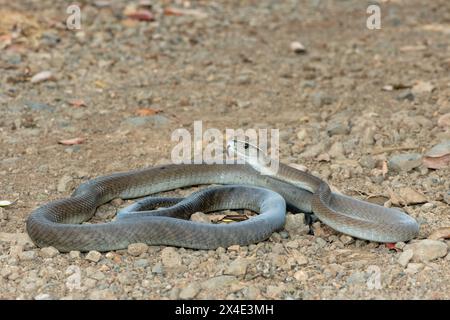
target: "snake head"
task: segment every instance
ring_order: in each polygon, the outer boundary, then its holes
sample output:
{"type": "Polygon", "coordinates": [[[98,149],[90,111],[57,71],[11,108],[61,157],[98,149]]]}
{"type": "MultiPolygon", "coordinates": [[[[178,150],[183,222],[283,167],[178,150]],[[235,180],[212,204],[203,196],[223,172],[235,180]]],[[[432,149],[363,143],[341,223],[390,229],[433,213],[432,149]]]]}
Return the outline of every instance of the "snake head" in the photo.
{"type": "Polygon", "coordinates": [[[268,156],[264,150],[257,146],[255,142],[246,135],[244,139],[234,138],[230,139],[227,144],[227,153],[229,157],[237,156],[238,160],[241,160],[250,165],[255,169],[261,173],[266,174],[274,174],[269,172],[271,160],[268,156]]]}

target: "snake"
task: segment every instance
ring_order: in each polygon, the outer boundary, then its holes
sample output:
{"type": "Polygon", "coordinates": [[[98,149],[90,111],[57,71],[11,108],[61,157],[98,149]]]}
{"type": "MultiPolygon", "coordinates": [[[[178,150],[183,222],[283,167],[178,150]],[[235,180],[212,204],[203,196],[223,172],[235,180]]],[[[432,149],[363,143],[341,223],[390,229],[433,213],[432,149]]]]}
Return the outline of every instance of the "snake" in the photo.
{"type": "Polygon", "coordinates": [[[419,225],[414,218],[399,210],[378,205],[333,192],[325,181],[311,174],[280,162],[276,172],[262,172],[270,170],[266,156],[257,146],[246,141],[234,139],[227,143],[227,152],[234,152],[245,162],[228,164],[171,164],[112,174],[95,178],[82,183],[70,197],[53,201],[39,207],[32,212],[26,222],[26,229],[30,237],[38,247],[53,246],[61,252],[76,250],[84,252],[95,250],[100,252],[123,249],[134,243],[144,243],[148,245],[161,245],[209,250],[236,245],[244,246],[266,240],[275,232],[283,229],[286,219],[286,211],[312,213],[322,222],[337,231],[360,239],[384,243],[407,242],[419,234],[419,225]],[[202,185],[218,185],[198,191],[187,198],[145,198],[120,211],[112,221],[99,223],[88,223],[98,207],[116,198],[134,199],[181,188],[202,185]],[[226,224],[211,224],[188,220],[194,212],[213,212],[227,209],[250,209],[258,214],[244,221],[226,224]]]}

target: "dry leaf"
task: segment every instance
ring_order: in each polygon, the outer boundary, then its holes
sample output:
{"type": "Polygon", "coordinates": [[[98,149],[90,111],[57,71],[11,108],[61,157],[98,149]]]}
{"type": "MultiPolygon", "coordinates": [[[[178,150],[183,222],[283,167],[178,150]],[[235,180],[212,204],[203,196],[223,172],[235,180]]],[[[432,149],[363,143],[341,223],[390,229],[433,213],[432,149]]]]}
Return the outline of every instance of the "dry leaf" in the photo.
{"type": "Polygon", "coordinates": [[[106,83],[105,83],[100,80],[96,80],[94,83],[96,87],[101,88],[102,88],[102,89],[107,87],[106,83]]]}
{"type": "Polygon", "coordinates": [[[43,71],[34,75],[31,79],[31,83],[37,83],[45,81],[53,78],[53,75],[51,71],[43,71]]]}
{"type": "Polygon", "coordinates": [[[428,239],[434,240],[445,239],[450,239],[450,227],[442,227],[432,232],[428,237],[428,239]]]}
{"type": "Polygon", "coordinates": [[[395,193],[391,190],[389,190],[390,199],[393,205],[399,206],[419,204],[427,202],[427,200],[425,196],[417,191],[409,187],[408,187],[397,189],[395,193]]]}
{"type": "Polygon", "coordinates": [[[75,107],[87,107],[86,102],[85,104],[84,100],[78,99],[73,99],[75,100],[71,100],[70,99],[69,104],[75,107]]]}
{"type": "Polygon", "coordinates": [[[423,159],[423,163],[425,167],[432,169],[441,169],[450,165],[450,154],[448,154],[441,157],[424,157],[423,159]]]}
{"type": "Polygon", "coordinates": [[[164,9],[164,15],[171,16],[178,16],[187,15],[194,16],[200,18],[206,18],[207,16],[208,15],[204,12],[199,10],[193,9],[181,9],[172,7],[168,7],[164,9]]]}
{"type": "Polygon", "coordinates": [[[75,145],[84,143],[85,139],[83,138],[77,137],[77,138],[62,140],[58,141],[59,144],[66,145],[75,145]]]}
{"type": "Polygon", "coordinates": [[[0,200],[0,207],[4,207],[12,205],[14,202],[13,202],[6,200],[0,200]]]}
{"type": "Polygon", "coordinates": [[[148,10],[143,9],[140,9],[126,13],[126,16],[131,19],[141,21],[153,21],[155,20],[153,14],[148,10]]]}
{"type": "Polygon", "coordinates": [[[418,51],[425,50],[427,47],[424,45],[417,45],[413,46],[406,46],[400,47],[400,51],[405,52],[414,51],[418,51]]]}
{"type": "Polygon", "coordinates": [[[248,217],[244,215],[234,214],[236,215],[226,215],[219,221],[226,222],[232,222],[248,220],[248,217]]]}
{"type": "Polygon", "coordinates": [[[215,215],[210,215],[210,221],[213,223],[217,223],[223,219],[226,215],[222,214],[213,214],[215,215]]]}
{"type": "Polygon", "coordinates": [[[422,29],[427,31],[442,32],[445,34],[450,34],[450,25],[440,24],[430,24],[422,26],[422,29]]]}
{"type": "Polygon", "coordinates": [[[379,205],[384,206],[385,203],[388,202],[388,198],[387,197],[382,195],[378,195],[374,194],[375,195],[369,195],[366,199],[366,201],[379,205]]]}
{"type": "Polygon", "coordinates": [[[440,169],[446,167],[450,164],[450,140],[441,143],[435,146],[427,152],[423,158],[423,163],[427,168],[436,169],[440,169]]]}
{"type": "Polygon", "coordinates": [[[157,114],[162,112],[162,110],[158,109],[146,108],[137,109],[135,113],[140,116],[149,116],[157,114]]]}
{"type": "Polygon", "coordinates": [[[382,163],[382,174],[384,178],[388,172],[388,167],[387,162],[385,159],[382,163]]]}

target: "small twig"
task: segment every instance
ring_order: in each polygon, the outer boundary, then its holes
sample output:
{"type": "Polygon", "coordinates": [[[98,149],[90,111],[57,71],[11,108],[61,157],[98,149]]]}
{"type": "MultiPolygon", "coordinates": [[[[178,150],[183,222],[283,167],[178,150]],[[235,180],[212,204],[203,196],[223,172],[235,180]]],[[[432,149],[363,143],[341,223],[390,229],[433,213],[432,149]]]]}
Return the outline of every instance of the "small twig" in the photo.
{"type": "Polygon", "coordinates": [[[405,150],[418,149],[421,147],[408,146],[405,146],[401,147],[388,147],[374,150],[371,152],[373,155],[382,153],[387,152],[396,151],[405,150]]]}

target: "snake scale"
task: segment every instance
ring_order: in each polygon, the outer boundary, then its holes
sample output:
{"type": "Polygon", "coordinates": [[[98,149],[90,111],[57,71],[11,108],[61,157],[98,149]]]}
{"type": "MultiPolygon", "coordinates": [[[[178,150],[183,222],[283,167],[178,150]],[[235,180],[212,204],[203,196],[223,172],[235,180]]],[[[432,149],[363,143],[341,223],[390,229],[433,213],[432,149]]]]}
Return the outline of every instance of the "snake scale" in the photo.
{"type": "Polygon", "coordinates": [[[141,242],[150,245],[167,245],[198,249],[214,249],[218,247],[227,247],[234,244],[245,245],[265,240],[275,231],[284,228],[286,207],[295,212],[313,213],[324,223],[336,230],[358,238],[380,242],[390,242],[407,241],[417,236],[420,227],[413,218],[398,210],[380,206],[331,192],[327,183],[310,174],[280,163],[277,175],[261,175],[255,166],[248,164],[199,164],[165,165],[140,170],[114,174],[93,179],[81,184],[69,198],[53,201],[34,210],[27,220],[27,231],[33,241],[40,247],[53,246],[62,252],[73,250],[86,251],[92,250],[103,251],[122,249],[133,243],[141,242]],[[153,200],[145,199],[130,209],[122,211],[114,221],[94,224],[82,224],[93,216],[97,207],[115,198],[132,199],[189,186],[208,184],[231,185],[211,188],[195,193],[191,200],[175,199],[163,200],[159,198],[153,200]],[[241,209],[242,207],[261,213],[245,221],[231,224],[208,224],[186,220],[196,211],[206,212],[227,209],[241,209]],[[172,205],[166,209],[138,212],[157,207],[161,204],[172,205]]]}

